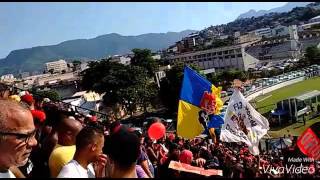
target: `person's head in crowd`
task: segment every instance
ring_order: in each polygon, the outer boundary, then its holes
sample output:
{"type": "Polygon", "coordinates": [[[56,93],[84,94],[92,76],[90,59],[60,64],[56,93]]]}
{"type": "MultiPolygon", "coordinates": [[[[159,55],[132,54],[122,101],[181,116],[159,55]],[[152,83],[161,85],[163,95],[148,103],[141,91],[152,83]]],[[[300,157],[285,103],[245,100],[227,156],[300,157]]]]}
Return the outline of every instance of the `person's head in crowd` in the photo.
{"type": "Polygon", "coordinates": [[[36,95],[34,97],[34,104],[36,109],[41,110],[43,109],[44,102],[43,98],[44,99],[43,97],[36,95]]]}
{"type": "Polygon", "coordinates": [[[103,128],[97,125],[95,126],[87,126],[82,129],[76,137],[76,148],[75,159],[78,158],[85,159],[88,163],[92,162],[97,161],[99,157],[103,152],[104,141],[104,137],[103,128]]]}
{"type": "Polygon", "coordinates": [[[38,110],[31,110],[32,115],[34,120],[34,125],[35,123],[36,128],[38,128],[43,125],[46,118],[46,114],[42,111],[38,110]]]}
{"type": "Polygon", "coordinates": [[[10,95],[10,89],[7,85],[0,83],[0,99],[7,99],[10,95]]]}
{"type": "Polygon", "coordinates": [[[191,163],[193,159],[193,153],[189,150],[183,150],[180,154],[179,161],[180,159],[180,162],[187,164],[191,164],[191,163]]]}
{"type": "Polygon", "coordinates": [[[201,148],[199,153],[199,157],[205,159],[212,159],[213,158],[211,153],[209,153],[209,151],[207,149],[203,148],[201,148]]]}
{"type": "Polygon", "coordinates": [[[44,111],[46,115],[46,119],[45,124],[52,127],[57,127],[58,123],[59,125],[60,112],[58,108],[58,107],[51,103],[50,103],[43,105],[43,111],[44,111]]]}
{"type": "Polygon", "coordinates": [[[30,94],[24,94],[26,95],[21,96],[21,101],[25,103],[30,106],[34,103],[34,99],[32,95],[30,94]]]}
{"type": "Polygon", "coordinates": [[[199,157],[200,149],[198,146],[193,146],[192,148],[192,146],[188,148],[191,148],[186,150],[190,150],[192,153],[194,158],[198,158],[199,157]]]}
{"type": "Polygon", "coordinates": [[[145,139],[141,131],[139,130],[134,130],[133,132],[136,134],[139,139],[140,144],[143,145],[144,143],[144,139],[145,139]]]}
{"type": "Polygon", "coordinates": [[[169,133],[168,138],[167,139],[171,142],[173,142],[175,138],[175,135],[173,133],[169,133]]]}
{"type": "Polygon", "coordinates": [[[116,132],[120,129],[121,125],[119,121],[115,121],[111,123],[110,126],[110,134],[112,134],[116,132]]]}
{"type": "Polygon", "coordinates": [[[12,95],[8,97],[8,99],[16,101],[16,102],[20,102],[21,100],[21,98],[17,95],[12,95]]]}
{"type": "Polygon", "coordinates": [[[152,139],[148,138],[150,137],[145,137],[144,142],[147,148],[148,147],[152,147],[154,143],[153,143],[152,139]]]}
{"type": "Polygon", "coordinates": [[[135,132],[131,131],[126,127],[125,126],[121,126],[117,131],[112,133],[108,139],[108,141],[106,145],[106,151],[110,158],[112,163],[114,166],[114,171],[111,176],[115,178],[120,177],[131,177],[135,176],[135,168],[137,160],[140,154],[140,144],[139,137],[137,136],[135,132]]]}
{"type": "Polygon", "coordinates": [[[60,117],[59,123],[57,128],[58,136],[58,144],[65,146],[67,146],[74,145],[76,142],[76,137],[82,128],[82,127],[81,123],[74,118],[75,117],[69,115],[68,112],[61,112],[60,117]]]}
{"type": "Polygon", "coordinates": [[[19,103],[9,100],[0,100],[0,105],[1,109],[0,114],[0,171],[7,170],[13,166],[22,166],[26,164],[31,153],[33,147],[37,146],[37,141],[35,138],[36,130],[34,125],[32,116],[31,112],[23,107],[19,103]]]}

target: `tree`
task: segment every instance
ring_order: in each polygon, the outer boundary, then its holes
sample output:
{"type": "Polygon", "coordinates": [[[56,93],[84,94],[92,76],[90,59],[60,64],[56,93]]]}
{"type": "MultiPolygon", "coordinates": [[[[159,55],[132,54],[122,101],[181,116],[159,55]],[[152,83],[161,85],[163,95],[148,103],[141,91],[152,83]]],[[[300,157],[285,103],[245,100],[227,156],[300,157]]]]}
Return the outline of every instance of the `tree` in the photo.
{"type": "Polygon", "coordinates": [[[41,91],[38,90],[34,91],[35,96],[38,96],[44,98],[48,98],[53,101],[59,101],[61,99],[59,94],[55,90],[41,91]]]}
{"type": "Polygon", "coordinates": [[[73,62],[72,60],[72,63],[74,66],[82,64],[80,63],[82,62],[78,60],[74,60],[73,62]]]}
{"type": "Polygon", "coordinates": [[[316,47],[318,46],[309,46],[311,47],[307,47],[306,50],[305,57],[307,61],[309,61],[310,64],[317,63],[319,63],[320,58],[319,55],[320,57],[320,52],[319,48],[316,47]]]}
{"type": "MultiPolygon", "coordinates": [[[[177,63],[176,65],[172,66],[172,68],[171,69],[166,71],[166,77],[163,78],[160,82],[160,98],[163,104],[167,107],[169,112],[172,113],[176,112],[178,107],[178,102],[180,97],[180,93],[182,84],[183,77],[184,65],[181,63],[177,63]]],[[[194,65],[190,65],[190,67],[198,72],[199,72],[199,68],[198,67],[194,65]]]]}
{"type": "Polygon", "coordinates": [[[134,112],[138,106],[143,106],[146,112],[148,106],[151,104],[151,100],[157,95],[157,89],[153,88],[148,88],[153,86],[154,82],[150,82],[147,76],[147,71],[143,67],[135,66],[126,66],[122,64],[113,62],[109,62],[108,60],[103,60],[99,62],[89,62],[89,68],[82,72],[81,74],[83,78],[81,83],[84,89],[89,90],[93,90],[99,93],[105,93],[103,99],[106,106],[112,107],[116,107],[116,105],[125,106],[129,112],[134,112]]]}
{"type": "Polygon", "coordinates": [[[147,49],[138,49],[136,48],[131,51],[134,53],[134,57],[131,60],[131,64],[135,66],[139,66],[144,68],[147,70],[148,76],[149,77],[154,77],[155,72],[157,68],[158,64],[153,58],[152,55],[151,50],[147,49]]]}

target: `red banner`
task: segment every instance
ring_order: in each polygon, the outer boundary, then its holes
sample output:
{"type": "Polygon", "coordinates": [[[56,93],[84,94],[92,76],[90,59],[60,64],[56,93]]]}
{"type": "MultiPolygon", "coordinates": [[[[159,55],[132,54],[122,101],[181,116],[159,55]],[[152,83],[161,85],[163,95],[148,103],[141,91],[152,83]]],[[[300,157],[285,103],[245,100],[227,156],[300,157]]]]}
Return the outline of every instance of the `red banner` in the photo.
{"type": "Polygon", "coordinates": [[[309,157],[314,158],[314,160],[320,160],[320,140],[310,127],[298,138],[297,144],[301,152],[305,154],[305,155],[309,157]]]}
{"type": "Polygon", "coordinates": [[[217,175],[222,176],[222,170],[210,169],[205,170],[204,168],[203,168],[192,166],[188,164],[178,162],[174,161],[171,161],[169,165],[169,168],[176,170],[181,171],[192,173],[193,173],[206,176],[210,176],[217,175]]]}

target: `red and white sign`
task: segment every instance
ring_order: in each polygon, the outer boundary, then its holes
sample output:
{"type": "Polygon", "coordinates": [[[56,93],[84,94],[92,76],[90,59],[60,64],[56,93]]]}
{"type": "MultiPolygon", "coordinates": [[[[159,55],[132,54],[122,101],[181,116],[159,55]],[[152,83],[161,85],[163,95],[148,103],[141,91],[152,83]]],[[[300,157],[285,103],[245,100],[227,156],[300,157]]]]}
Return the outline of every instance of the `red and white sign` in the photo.
{"type": "Polygon", "coordinates": [[[309,157],[314,158],[314,160],[320,160],[320,140],[310,127],[298,138],[297,144],[301,152],[305,154],[305,155],[309,157]]]}

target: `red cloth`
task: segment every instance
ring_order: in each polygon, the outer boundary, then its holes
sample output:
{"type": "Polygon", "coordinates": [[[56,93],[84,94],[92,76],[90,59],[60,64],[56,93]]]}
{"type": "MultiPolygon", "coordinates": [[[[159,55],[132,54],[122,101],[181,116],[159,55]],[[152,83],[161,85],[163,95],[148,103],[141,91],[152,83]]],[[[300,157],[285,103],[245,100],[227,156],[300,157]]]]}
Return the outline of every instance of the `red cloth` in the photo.
{"type": "Polygon", "coordinates": [[[168,136],[168,138],[171,142],[172,141],[175,139],[175,135],[172,133],[171,132],[168,136]]]}
{"type": "Polygon", "coordinates": [[[165,156],[160,159],[160,163],[161,165],[165,163],[165,161],[169,158],[165,156]]]}
{"type": "Polygon", "coordinates": [[[31,105],[34,100],[32,96],[29,94],[25,94],[27,95],[23,95],[21,98],[21,101],[25,102],[30,105],[31,105]]]}
{"type": "Polygon", "coordinates": [[[95,116],[93,116],[89,119],[93,122],[96,122],[97,121],[97,117],[95,116]]]}
{"type": "Polygon", "coordinates": [[[188,150],[183,150],[181,153],[179,158],[180,162],[188,164],[192,164],[191,163],[193,156],[192,152],[188,150]]]}
{"type": "Polygon", "coordinates": [[[31,110],[32,115],[35,121],[36,120],[37,120],[41,123],[43,123],[44,122],[46,118],[46,114],[42,111],[38,110],[31,110]]]}

